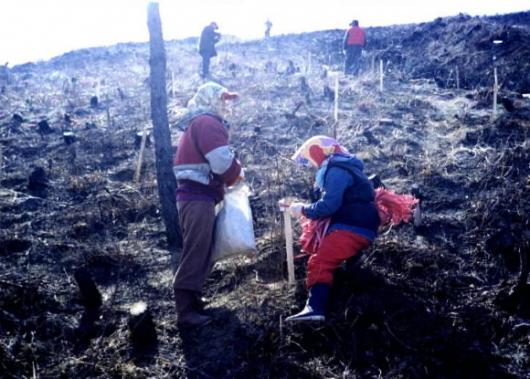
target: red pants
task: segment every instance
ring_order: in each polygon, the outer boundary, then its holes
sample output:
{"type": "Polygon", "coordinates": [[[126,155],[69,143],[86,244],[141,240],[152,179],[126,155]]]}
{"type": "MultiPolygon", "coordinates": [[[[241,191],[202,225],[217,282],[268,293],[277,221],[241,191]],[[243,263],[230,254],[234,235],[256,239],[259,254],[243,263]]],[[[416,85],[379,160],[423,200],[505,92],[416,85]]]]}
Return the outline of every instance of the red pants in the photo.
{"type": "Polygon", "coordinates": [[[321,283],[332,284],[333,280],[333,272],[342,262],[354,256],[362,250],[366,248],[370,245],[370,241],[364,237],[346,230],[335,230],[324,237],[316,253],[310,256],[307,266],[307,275],[306,284],[307,288],[311,288],[315,283],[321,283]]]}

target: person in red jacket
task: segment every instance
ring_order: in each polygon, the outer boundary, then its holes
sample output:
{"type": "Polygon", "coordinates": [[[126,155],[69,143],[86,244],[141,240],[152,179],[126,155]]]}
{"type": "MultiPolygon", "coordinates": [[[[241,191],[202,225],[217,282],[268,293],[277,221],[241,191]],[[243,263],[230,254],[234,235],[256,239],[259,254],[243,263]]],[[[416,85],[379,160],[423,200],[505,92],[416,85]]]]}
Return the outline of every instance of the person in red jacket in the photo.
{"type": "Polygon", "coordinates": [[[366,44],[366,39],[364,30],[360,27],[357,20],[353,20],[350,24],[350,27],[345,34],[343,42],[343,47],[346,58],[345,59],[344,73],[348,75],[357,75],[360,67],[360,62],[362,51],[366,44]]]}
{"type": "Polygon", "coordinates": [[[215,205],[223,199],[225,186],[230,186],[242,179],[242,170],[240,164],[229,147],[228,123],[223,119],[228,100],[237,98],[237,94],[229,92],[225,87],[212,82],[208,82],[201,86],[188,104],[187,113],[181,125],[184,132],[180,139],[174,159],[173,168],[177,181],[176,199],[183,240],[183,248],[178,268],[173,283],[178,325],[186,327],[203,325],[209,322],[210,318],[203,314],[200,300],[203,285],[210,271],[215,217],[215,205]]]}

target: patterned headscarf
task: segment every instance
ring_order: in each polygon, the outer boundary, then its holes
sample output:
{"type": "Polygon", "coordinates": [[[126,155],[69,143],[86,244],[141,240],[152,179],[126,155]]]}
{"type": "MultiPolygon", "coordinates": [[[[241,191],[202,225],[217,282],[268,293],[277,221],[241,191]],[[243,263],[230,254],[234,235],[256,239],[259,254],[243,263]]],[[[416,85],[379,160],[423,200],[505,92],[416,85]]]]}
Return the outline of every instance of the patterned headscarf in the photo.
{"type": "Polygon", "coordinates": [[[222,100],[229,99],[233,99],[238,97],[238,94],[229,92],[225,87],[213,82],[207,82],[199,87],[195,95],[188,103],[187,110],[191,113],[207,113],[218,114],[219,106],[222,100]]]}
{"type": "Polygon", "coordinates": [[[328,157],[336,153],[341,153],[348,154],[347,149],[342,146],[333,138],[325,136],[314,136],[305,141],[302,145],[291,158],[293,160],[298,164],[304,166],[309,166],[311,165],[318,168],[328,157]]]}
{"type": "Polygon", "coordinates": [[[222,100],[234,99],[238,97],[238,94],[230,92],[224,87],[214,82],[207,82],[199,87],[195,95],[189,101],[187,107],[174,110],[175,118],[176,120],[173,126],[183,131],[187,129],[191,120],[196,117],[202,114],[211,114],[220,116],[219,111],[222,100]]]}

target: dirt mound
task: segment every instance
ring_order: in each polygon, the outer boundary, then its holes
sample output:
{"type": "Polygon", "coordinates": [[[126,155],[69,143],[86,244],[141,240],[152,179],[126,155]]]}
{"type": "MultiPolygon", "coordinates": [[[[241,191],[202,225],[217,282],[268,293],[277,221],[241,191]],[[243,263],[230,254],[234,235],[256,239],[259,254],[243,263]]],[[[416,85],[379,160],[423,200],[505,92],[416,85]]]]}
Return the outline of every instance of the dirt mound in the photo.
{"type": "MultiPolygon", "coordinates": [[[[241,94],[241,102],[232,120],[232,140],[254,193],[251,199],[259,254],[256,260],[239,258],[217,263],[205,288],[206,308],[215,322],[199,331],[179,331],[176,327],[171,290],[171,259],[166,247],[157,198],[153,145],[147,146],[140,184],[132,183],[138,156],[138,133],[149,125],[149,56],[145,44],[128,44],[73,52],[43,63],[18,66],[3,77],[0,111],[0,368],[4,377],[284,377],[523,378],[530,369],[530,310],[528,285],[520,272],[529,250],[530,101],[519,94],[528,89],[529,58],[527,13],[491,18],[454,17],[423,24],[368,29],[369,47],[360,78],[340,78],[339,121],[335,124],[333,114],[334,71],[341,70],[340,30],[280,37],[241,44],[229,43],[219,46],[220,57],[211,67],[217,81],[241,94]],[[289,195],[309,200],[313,173],[296,168],[287,158],[308,136],[334,133],[346,147],[364,161],[368,172],[378,174],[385,185],[399,192],[413,192],[421,199],[422,223],[386,229],[363,257],[337,270],[329,308],[329,321],[320,326],[284,325],[283,318],[300,309],[305,299],[303,284],[305,257],[296,261],[297,287],[288,289],[278,200],[289,195]],[[501,85],[497,115],[491,115],[492,39],[504,40],[496,55],[501,85]],[[373,65],[381,58],[385,63],[384,92],[379,92],[379,79],[373,65]],[[142,323],[146,346],[131,331],[142,323]],[[145,313],[131,315],[131,309],[140,302],[146,303],[145,313]],[[456,88],[455,69],[459,68],[460,88],[456,88]]],[[[193,41],[167,42],[170,121],[176,108],[183,107],[199,84],[198,59],[193,41]]]]}

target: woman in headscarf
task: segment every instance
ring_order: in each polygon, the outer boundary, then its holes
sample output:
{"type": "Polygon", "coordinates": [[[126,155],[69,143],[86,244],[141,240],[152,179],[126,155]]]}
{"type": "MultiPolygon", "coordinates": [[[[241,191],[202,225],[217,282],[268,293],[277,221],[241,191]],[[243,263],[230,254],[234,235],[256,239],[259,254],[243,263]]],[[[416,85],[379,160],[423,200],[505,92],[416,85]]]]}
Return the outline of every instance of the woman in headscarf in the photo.
{"type": "Polygon", "coordinates": [[[316,183],[323,194],[319,200],[311,204],[297,203],[290,204],[290,212],[293,217],[305,216],[309,219],[316,220],[330,218],[328,229],[317,248],[308,259],[306,285],[309,293],[305,308],[300,312],[287,318],[286,321],[325,321],[325,312],[334,270],[344,261],[354,256],[369,246],[376,236],[380,221],[375,202],[374,188],[363,171],[363,163],[332,138],[324,136],[316,136],[307,140],[291,158],[298,164],[317,168],[316,183]]]}
{"type": "Polygon", "coordinates": [[[229,147],[228,125],[224,119],[228,101],[237,98],[237,94],[229,92],[225,87],[210,81],[201,86],[193,98],[189,101],[184,121],[179,124],[184,131],[180,139],[173,166],[177,182],[176,198],[180,224],[183,237],[183,250],[173,284],[179,326],[199,326],[208,323],[211,319],[202,313],[200,302],[202,287],[210,271],[215,217],[214,207],[223,199],[225,186],[231,186],[242,178],[242,168],[229,147]]]}

